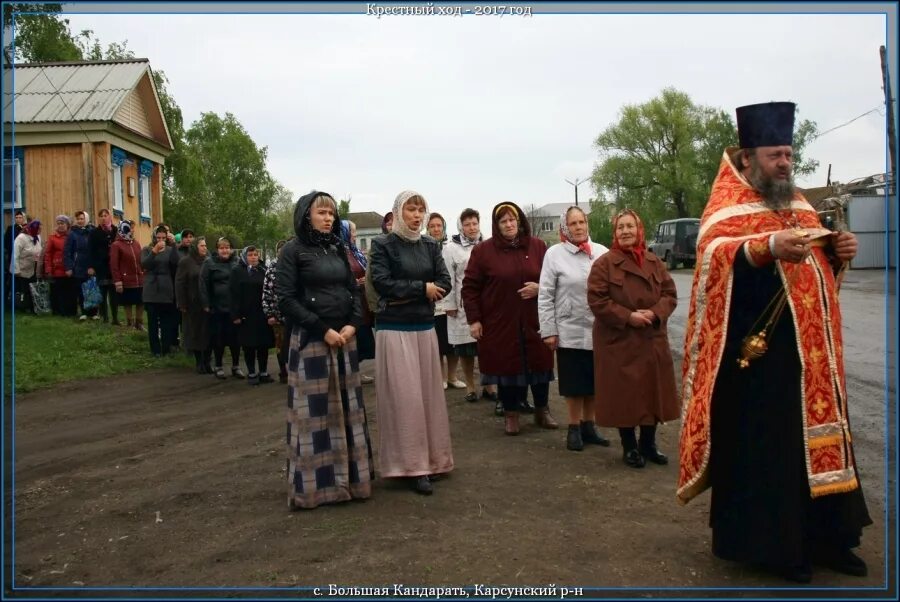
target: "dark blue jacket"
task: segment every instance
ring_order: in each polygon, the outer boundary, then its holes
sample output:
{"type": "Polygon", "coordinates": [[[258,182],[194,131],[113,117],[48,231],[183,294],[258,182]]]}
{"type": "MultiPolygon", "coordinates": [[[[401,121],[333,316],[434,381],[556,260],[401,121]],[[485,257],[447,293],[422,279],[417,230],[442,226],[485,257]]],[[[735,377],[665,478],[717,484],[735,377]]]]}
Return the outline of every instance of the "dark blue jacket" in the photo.
{"type": "Polygon", "coordinates": [[[87,270],[92,265],[91,258],[91,245],[90,240],[93,226],[87,226],[83,228],[74,227],[69,231],[64,248],[63,258],[65,270],[67,271],[72,270],[72,277],[84,279],[88,278],[87,270]]]}

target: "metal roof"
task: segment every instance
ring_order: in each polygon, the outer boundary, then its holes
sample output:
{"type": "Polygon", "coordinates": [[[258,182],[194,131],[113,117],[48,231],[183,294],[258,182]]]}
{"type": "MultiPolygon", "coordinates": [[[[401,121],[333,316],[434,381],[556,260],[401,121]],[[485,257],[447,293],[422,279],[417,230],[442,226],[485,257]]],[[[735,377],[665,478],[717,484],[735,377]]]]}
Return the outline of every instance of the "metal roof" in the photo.
{"type": "MultiPolygon", "coordinates": [[[[559,217],[570,207],[575,206],[574,202],[559,202],[544,205],[534,210],[534,217],[559,217]]],[[[590,215],[591,209],[588,199],[578,205],[583,211],[586,215],[590,215]]],[[[526,215],[530,213],[531,205],[522,208],[526,215]]]]}
{"type": "Polygon", "coordinates": [[[41,123],[91,121],[108,121],[112,119],[120,105],[149,69],[149,61],[145,59],[119,61],[31,64],[20,64],[4,71],[3,122],[11,122],[14,110],[15,123],[41,123]]]}
{"type": "Polygon", "coordinates": [[[345,219],[351,221],[356,225],[357,229],[376,229],[380,231],[383,218],[383,216],[376,212],[371,211],[367,212],[363,212],[349,213],[345,219]]]}

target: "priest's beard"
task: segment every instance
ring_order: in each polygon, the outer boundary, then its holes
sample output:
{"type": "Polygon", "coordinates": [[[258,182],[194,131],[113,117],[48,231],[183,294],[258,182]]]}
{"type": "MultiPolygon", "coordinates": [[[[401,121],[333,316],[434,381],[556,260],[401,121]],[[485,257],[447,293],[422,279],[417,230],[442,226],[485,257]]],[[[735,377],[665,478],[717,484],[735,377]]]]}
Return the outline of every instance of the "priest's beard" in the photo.
{"type": "Polygon", "coordinates": [[[792,178],[788,175],[787,180],[776,180],[770,176],[762,172],[755,157],[750,158],[751,167],[749,177],[749,181],[760,194],[765,205],[772,210],[779,210],[788,209],[796,191],[792,178]]]}

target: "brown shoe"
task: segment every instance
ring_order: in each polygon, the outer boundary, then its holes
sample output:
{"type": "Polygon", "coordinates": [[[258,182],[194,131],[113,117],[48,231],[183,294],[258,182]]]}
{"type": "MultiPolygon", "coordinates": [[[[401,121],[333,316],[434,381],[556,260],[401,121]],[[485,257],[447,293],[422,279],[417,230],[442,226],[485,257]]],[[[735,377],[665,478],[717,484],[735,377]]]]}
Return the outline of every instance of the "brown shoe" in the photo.
{"type": "Polygon", "coordinates": [[[558,429],[559,425],[551,415],[548,407],[542,407],[540,408],[536,408],[534,416],[535,418],[535,423],[538,427],[546,429],[558,429]]]}
{"type": "Polygon", "coordinates": [[[505,434],[507,435],[514,436],[519,434],[519,416],[518,412],[512,411],[507,411],[505,414],[505,434]]]}

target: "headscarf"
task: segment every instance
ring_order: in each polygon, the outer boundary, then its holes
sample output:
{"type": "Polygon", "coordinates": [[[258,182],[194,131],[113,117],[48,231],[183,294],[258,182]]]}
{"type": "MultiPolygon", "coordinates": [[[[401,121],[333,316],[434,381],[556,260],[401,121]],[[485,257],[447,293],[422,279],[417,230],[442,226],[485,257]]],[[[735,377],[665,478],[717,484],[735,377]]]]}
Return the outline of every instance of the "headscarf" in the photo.
{"type": "Polygon", "coordinates": [[[529,225],[524,219],[524,215],[520,210],[517,205],[507,202],[497,204],[492,211],[492,238],[496,245],[517,248],[520,246],[522,237],[530,235],[529,225]],[[511,240],[505,238],[501,233],[499,225],[499,218],[508,211],[512,212],[518,223],[518,230],[516,236],[511,240]]]}
{"type": "Polygon", "coordinates": [[[72,221],[67,215],[63,214],[56,216],[55,221],[56,222],[62,221],[66,223],[67,226],[71,226],[72,222],[72,221]]]}
{"type": "Polygon", "coordinates": [[[642,266],[644,256],[646,249],[646,245],[644,233],[644,228],[641,220],[637,213],[630,209],[624,209],[615,216],[613,223],[613,236],[614,238],[612,248],[631,255],[639,266],[642,266]],[[626,250],[620,246],[616,232],[618,222],[620,218],[630,214],[635,220],[637,227],[636,241],[630,249],[626,250]]]}
{"type": "MultiPolygon", "coordinates": [[[[587,254],[590,259],[594,259],[593,258],[589,229],[587,239],[581,243],[576,243],[571,239],[571,235],[567,223],[567,217],[570,210],[575,209],[581,211],[579,207],[570,207],[561,215],[560,220],[559,232],[561,242],[568,242],[587,254]]],[[[582,214],[586,216],[582,210],[582,214]]]]}
{"type": "Polygon", "coordinates": [[[85,219],[85,228],[91,223],[91,219],[90,215],[87,211],[83,211],[83,212],[85,219]]]}
{"type": "Polygon", "coordinates": [[[38,243],[41,226],[40,220],[35,219],[30,222],[26,225],[24,229],[27,234],[31,236],[34,244],[38,243]]]}
{"type": "Polygon", "coordinates": [[[455,241],[462,245],[463,248],[477,244],[482,241],[482,235],[480,231],[479,232],[475,239],[470,239],[465,236],[463,229],[462,219],[458,218],[457,223],[458,235],[453,237],[455,241]]]}
{"type": "Polygon", "coordinates": [[[107,212],[106,216],[102,217],[99,225],[104,231],[108,232],[112,231],[113,227],[113,219],[111,213],[107,212]]]}
{"type": "Polygon", "coordinates": [[[416,232],[409,228],[403,219],[403,208],[407,202],[417,196],[424,204],[425,213],[428,214],[428,207],[427,202],[422,195],[414,191],[408,190],[402,192],[396,197],[392,213],[395,216],[393,221],[392,232],[404,239],[410,242],[415,242],[421,239],[421,231],[416,232]]]}
{"type": "Polygon", "coordinates": [[[259,248],[253,245],[248,245],[241,250],[240,255],[240,261],[247,269],[248,273],[250,273],[262,266],[262,258],[260,257],[256,266],[251,266],[248,261],[248,255],[251,248],[260,255],[259,248]]]}
{"type": "Polygon", "coordinates": [[[448,240],[447,231],[447,227],[446,220],[439,213],[435,212],[433,213],[429,213],[427,217],[425,222],[426,226],[426,230],[429,223],[435,218],[441,219],[442,224],[442,238],[437,242],[443,243],[448,240]]]}
{"type": "MultiPolygon", "coordinates": [[[[189,249],[189,255],[200,262],[206,259],[200,257],[199,250],[199,243],[206,240],[205,236],[200,236],[195,238],[191,245],[189,249]]],[[[207,258],[209,255],[209,250],[207,246],[207,258]]]]}
{"type": "Polygon", "coordinates": [[[382,221],[381,228],[383,234],[389,234],[389,230],[387,226],[388,221],[393,219],[394,213],[393,211],[389,211],[384,217],[382,221]]]}
{"type": "Polygon", "coordinates": [[[121,221],[118,226],[118,235],[123,241],[131,243],[133,239],[133,229],[131,225],[128,221],[121,221]]]}
{"type": "Polygon", "coordinates": [[[367,270],[367,261],[365,256],[357,246],[352,242],[350,222],[347,220],[341,220],[341,239],[344,244],[351,252],[363,270],[367,270]]]}

